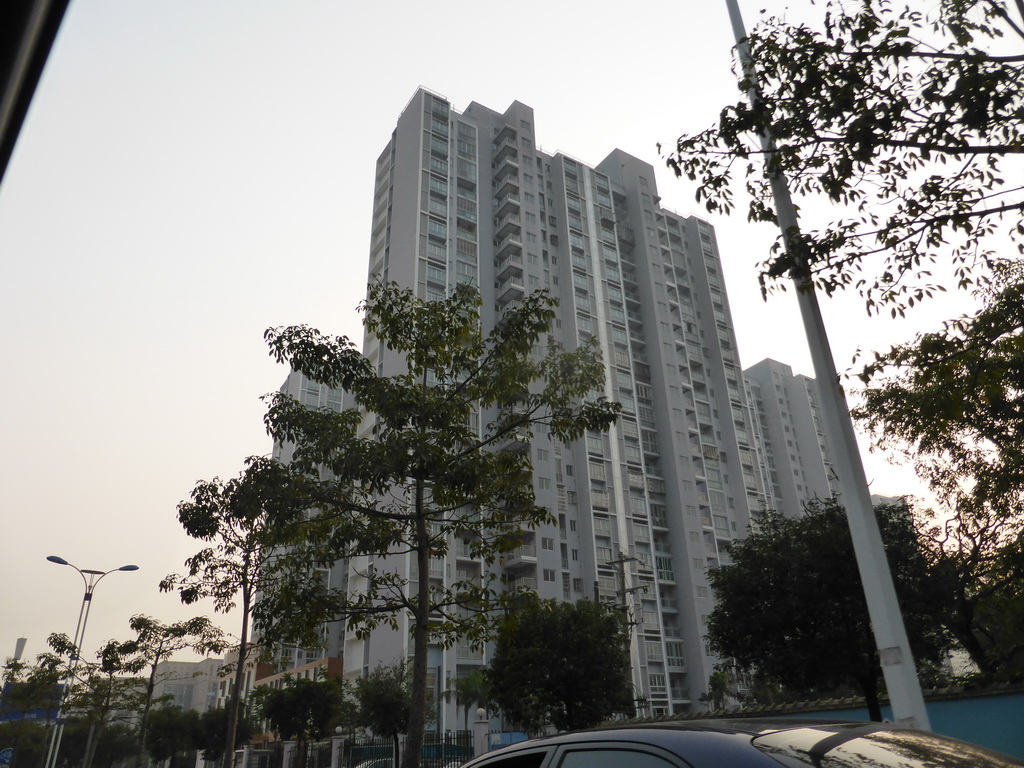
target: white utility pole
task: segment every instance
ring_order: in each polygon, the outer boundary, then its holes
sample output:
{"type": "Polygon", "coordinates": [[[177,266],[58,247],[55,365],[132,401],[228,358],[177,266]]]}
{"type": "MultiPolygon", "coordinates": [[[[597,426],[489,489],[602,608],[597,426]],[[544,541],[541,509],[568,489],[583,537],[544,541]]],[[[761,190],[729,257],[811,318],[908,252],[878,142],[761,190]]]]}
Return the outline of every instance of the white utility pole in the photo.
{"type": "MultiPolygon", "coordinates": [[[[846,512],[886,686],[896,723],[929,730],[930,724],[882,541],[844,392],[840,385],[813,284],[805,260],[799,274],[792,274],[820,396],[820,409],[823,415],[843,503],[846,512]]],[[[778,223],[791,256],[799,256],[790,246],[799,236],[799,224],[785,174],[766,173],[772,190],[778,223]]],[[[741,63],[753,85],[752,100],[759,98],[755,66],[751,56],[737,0],[726,0],[741,63]]],[[[763,135],[760,141],[768,159],[774,150],[774,137],[763,135]]]]}

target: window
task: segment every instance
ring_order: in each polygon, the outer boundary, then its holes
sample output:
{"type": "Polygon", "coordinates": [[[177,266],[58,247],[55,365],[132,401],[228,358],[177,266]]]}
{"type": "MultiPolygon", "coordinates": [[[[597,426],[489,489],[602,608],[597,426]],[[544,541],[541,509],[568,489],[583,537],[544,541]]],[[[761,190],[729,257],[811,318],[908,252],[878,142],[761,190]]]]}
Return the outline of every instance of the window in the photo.
{"type": "Polygon", "coordinates": [[[541,490],[551,490],[551,478],[540,477],[538,480],[538,488],[541,490]]]}
{"type": "Polygon", "coordinates": [[[556,573],[554,569],[543,569],[543,581],[552,583],[556,581],[556,573]]]}
{"type": "Polygon", "coordinates": [[[447,236],[447,223],[437,221],[433,219],[428,219],[428,233],[445,240],[447,236]]]}
{"type": "Polygon", "coordinates": [[[542,550],[554,551],[554,539],[549,537],[542,537],[541,540],[542,550]]]}

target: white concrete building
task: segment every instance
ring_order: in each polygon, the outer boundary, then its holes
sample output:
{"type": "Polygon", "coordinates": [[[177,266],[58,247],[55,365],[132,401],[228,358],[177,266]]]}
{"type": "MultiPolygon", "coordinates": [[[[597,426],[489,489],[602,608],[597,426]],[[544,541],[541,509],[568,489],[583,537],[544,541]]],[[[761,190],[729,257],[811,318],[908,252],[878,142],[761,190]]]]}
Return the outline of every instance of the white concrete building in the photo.
{"type": "Polygon", "coordinates": [[[757,435],[755,443],[766,494],[766,505],[789,515],[799,515],[805,501],[816,498],[824,499],[838,494],[837,478],[832,466],[822,420],[819,414],[817,386],[813,378],[794,374],[790,366],[771,359],[766,359],[744,370],[743,375],[757,435]]]}
{"type": "MultiPolygon", "coordinates": [[[[541,597],[568,600],[596,597],[625,605],[634,621],[631,649],[635,695],[649,714],[689,711],[704,690],[716,659],[706,653],[702,627],[712,605],[706,570],[723,561],[722,545],[747,531],[751,513],[765,502],[748,407],[714,231],[706,222],[661,208],[652,166],[616,149],[594,168],[561,153],[550,154],[537,147],[533,109],[516,101],[503,114],[473,102],[460,114],[442,97],[420,89],[408,104],[376,166],[369,278],[398,282],[428,299],[443,296],[461,281],[480,286],[486,327],[529,291],[545,288],[561,302],[554,335],[569,350],[584,339],[596,336],[606,364],[605,394],[624,405],[623,417],[608,435],[592,434],[570,445],[537,434],[531,447],[537,500],[554,511],[557,523],[528,533],[523,548],[500,568],[511,588],[534,587],[541,597]]],[[[339,639],[347,675],[357,674],[410,653],[409,632],[383,629],[363,640],[350,633],[339,639]]],[[[432,649],[429,663],[436,693],[445,690],[447,681],[487,662],[487,651],[462,646],[432,649]]],[[[456,581],[485,568],[455,541],[446,560],[431,571],[430,578],[456,581]]],[[[402,363],[368,337],[363,349],[380,373],[397,374],[402,363]]],[[[294,376],[286,386],[310,406],[326,403],[329,393],[294,376]]],[[[344,577],[355,590],[362,562],[344,577]]],[[[454,726],[453,712],[441,712],[440,728],[454,726]]]]}

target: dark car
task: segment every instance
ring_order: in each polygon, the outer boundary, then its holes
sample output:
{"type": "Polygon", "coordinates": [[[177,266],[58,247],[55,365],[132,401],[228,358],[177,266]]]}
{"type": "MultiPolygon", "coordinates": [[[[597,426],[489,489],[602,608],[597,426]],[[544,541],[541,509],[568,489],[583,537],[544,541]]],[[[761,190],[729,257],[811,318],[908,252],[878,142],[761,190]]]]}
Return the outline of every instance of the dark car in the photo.
{"type": "Polygon", "coordinates": [[[1001,768],[1024,765],[1024,761],[954,739],[882,723],[832,722],[821,720],[749,720],[737,719],[633,724],[535,739],[501,749],[467,762],[463,768],[780,768],[928,768],[1001,768]]]}

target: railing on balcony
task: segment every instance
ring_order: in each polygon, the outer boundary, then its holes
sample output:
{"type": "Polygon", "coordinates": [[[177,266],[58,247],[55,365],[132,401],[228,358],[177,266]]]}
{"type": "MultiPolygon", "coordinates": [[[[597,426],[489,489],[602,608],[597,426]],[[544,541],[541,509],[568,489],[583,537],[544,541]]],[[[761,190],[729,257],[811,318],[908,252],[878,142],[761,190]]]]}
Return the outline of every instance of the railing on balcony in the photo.
{"type": "Polygon", "coordinates": [[[456,649],[456,657],[458,661],[482,661],[483,655],[483,649],[479,647],[475,647],[467,643],[459,643],[456,649]]]}
{"type": "Polygon", "coordinates": [[[535,544],[523,544],[503,556],[503,564],[505,568],[512,568],[524,565],[535,565],[537,561],[537,550],[535,544]]]}
{"type": "Polygon", "coordinates": [[[525,287],[521,276],[513,276],[499,282],[497,292],[497,300],[501,302],[523,298],[525,294],[525,287]]]}

